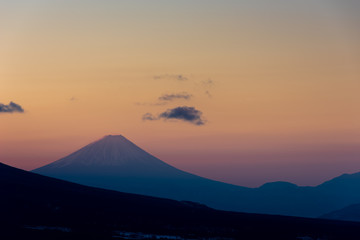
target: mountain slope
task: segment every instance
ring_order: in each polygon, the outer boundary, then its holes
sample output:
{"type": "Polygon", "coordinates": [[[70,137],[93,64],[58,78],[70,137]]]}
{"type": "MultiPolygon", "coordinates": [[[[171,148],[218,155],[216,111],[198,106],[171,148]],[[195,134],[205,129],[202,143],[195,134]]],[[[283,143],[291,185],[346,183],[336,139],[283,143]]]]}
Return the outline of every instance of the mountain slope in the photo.
{"type": "Polygon", "coordinates": [[[322,215],[320,218],[329,219],[339,220],[350,221],[356,221],[360,222],[360,204],[354,204],[339,210],[333,211],[327,214],[322,215]]]}
{"type": "Polygon", "coordinates": [[[247,188],[224,183],[204,178],[176,169],[144,151],[122,136],[113,136],[109,135],[93,143],[66,157],[43,167],[34,170],[35,173],[70,181],[86,185],[125,192],[182,200],[188,200],[202,203],[214,208],[225,210],[310,217],[316,217],[337,209],[360,202],[360,175],[344,175],[324,183],[316,187],[300,187],[290,183],[278,182],[265,184],[259,188],[247,188]]]}
{"type": "Polygon", "coordinates": [[[33,172],[48,176],[70,181],[91,186],[131,193],[142,194],[153,196],[170,198],[178,200],[189,200],[204,203],[222,209],[231,210],[237,208],[232,199],[235,195],[245,195],[253,189],[228,184],[204,178],[182,171],[171,166],[144,151],[122,136],[114,136],[110,135],[88,145],[68,156],[43,167],[33,170],[33,172]]]}
{"type": "Polygon", "coordinates": [[[0,239],[88,239],[112,239],[116,231],[125,232],[138,232],[174,236],[178,239],[278,239],[295,239],[307,236],[314,238],[323,237],[327,239],[360,239],[359,231],[360,223],[313,219],[227,212],[215,210],[197,204],[124,193],[89,187],[47,177],[13,168],[0,163],[0,188],[1,192],[0,205],[0,239]]]}
{"type": "Polygon", "coordinates": [[[88,145],[68,156],[64,158],[38,169],[39,170],[53,169],[71,167],[71,168],[80,167],[97,167],[102,166],[104,167],[109,166],[113,167],[120,166],[132,171],[140,171],[149,167],[152,169],[145,171],[148,173],[152,173],[155,175],[163,172],[176,170],[176,169],[162,161],[149,154],[131,142],[121,135],[108,135],[101,139],[88,145]]]}

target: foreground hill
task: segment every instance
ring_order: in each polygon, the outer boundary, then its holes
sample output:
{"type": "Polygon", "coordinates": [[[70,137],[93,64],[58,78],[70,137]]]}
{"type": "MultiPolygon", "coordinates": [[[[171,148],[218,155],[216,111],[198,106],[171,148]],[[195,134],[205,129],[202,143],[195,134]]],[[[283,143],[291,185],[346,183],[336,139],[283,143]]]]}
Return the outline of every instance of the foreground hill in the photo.
{"type": "Polygon", "coordinates": [[[122,136],[111,135],[90,144],[68,156],[45,166],[34,170],[33,172],[60,179],[91,186],[131,193],[182,200],[199,202],[214,208],[223,210],[308,217],[316,217],[337,209],[360,202],[360,174],[346,175],[335,178],[316,187],[300,187],[290,183],[282,182],[268,183],[258,188],[248,188],[224,183],[200,177],[180,170],[173,167],[144,151],[122,136]]]}
{"type": "Polygon", "coordinates": [[[35,174],[0,164],[0,187],[1,191],[0,204],[0,239],[103,239],[129,239],[130,234],[135,239],[150,239],[154,236],[160,236],[164,239],[295,239],[307,236],[316,239],[360,239],[360,223],[278,216],[228,212],[215,210],[199,204],[124,193],[88,187],[35,174]]]}

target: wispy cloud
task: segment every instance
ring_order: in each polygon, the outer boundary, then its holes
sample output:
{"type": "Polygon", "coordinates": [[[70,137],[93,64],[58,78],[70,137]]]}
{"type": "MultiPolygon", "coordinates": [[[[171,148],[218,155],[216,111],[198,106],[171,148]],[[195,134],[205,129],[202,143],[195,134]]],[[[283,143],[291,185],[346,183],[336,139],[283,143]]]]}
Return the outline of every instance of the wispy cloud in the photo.
{"type": "Polygon", "coordinates": [[[200,88],[203,89],[204,93],[210,98],[212,98],[212,95],[209,89],[213,87],[214,83],[215,82],[211,79],[207,79],[209,80],[204,80],[200,82],[200,88]]]}
{"type": "Polygon", "coordinates": [[[13,102],[10,102],[10,103],[6,105],[7,104],[4,104],[0,103],[0,113],[15,113],[15,112],[19,113],[23,113],[24,111],[24,110],[20,105],[13,102]]]}
{"type": "Polygon", "coordinates": [[[203,125],[207,122],[202,118],[202,112],[193,107],[181,106],[183,107],[177,107],[172,109],[168,109],[168,110],[156,116],[150,113],[147,113],[143,115],[142,119],[146,121],[147,120],[151,120],[151,121],[163,119],[166,120],[170,120],[174,119],[175,120],[179,120],[191,123],[198,126],[203,125]]]}
{"type": "Polygon", "coordinates": [[[183,93],[165,94],[164,94],[159,97],[157,102],[136,102],[135,105],[142,106],[162,106],[167,104],[170,102],[177,100],[190,100],[193,96],[193,95],[186,92],[181,92],[183,93]]]}
{"type": "Polygon", "coordinates": [[[148,120],[152,121],[155,120],[159,120],[159,117],[157,117],[150,113],[145,113],[142,118],[144,121],[148,120]]]}
{"type": "Polygon", "coordinates": [[[212,98],[212,94],[207,90],[206,89],[205,94],[210,98],[212,98]]]}
{"type": "Polygon", "coordinates": [[[168,103],[164,101],[162,102],[149,103],[145,102],[135,102],[135,105],[140,106],[162,106],[167,104],[168,103]]]}
{"type": "Polygon", "coordinates": [[[171,101],[179,99],[190,100],[192,97],[192,95],[188,93],[184,92],[185,93],[169,94],[165,94],[159,97],[158,99],[161,101],[171,101]]]}
{"type": "Polygon", "coordinates": [[[181,74],[161,74],[163,75],[158,75],[154,76],[154,79],[167,79],[172,80],[183,81],[187,81],[188,79],[189,78],[181,74]]]}
{"type": "Polygon", "coordinates": [[[201,81],[201,84],[205,87],[210,87],[214,85],[214,81],[211,79],[207,79],[209,80],[205,80],[201,81]]]}

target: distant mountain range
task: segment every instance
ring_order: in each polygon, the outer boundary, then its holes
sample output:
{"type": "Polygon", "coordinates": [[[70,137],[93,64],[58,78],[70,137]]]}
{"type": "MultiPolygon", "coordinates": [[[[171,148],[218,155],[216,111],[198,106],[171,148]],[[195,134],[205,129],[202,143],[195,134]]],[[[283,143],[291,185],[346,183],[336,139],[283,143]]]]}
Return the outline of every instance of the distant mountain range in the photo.
{"type": "Polygon", "coordinates": [[[355,240],[360,239],[360,223],[328,220],[229,212],[215,210],[199,204],[125,193],[84,186],[44,176],[14,168],[0,163],[0,239],[9,240],[27,239],[46,240],[50,239],[61,240],[84,239],[88,240],[127,239],[223,239],[274,239],[278,240],[313,239],[355,240]]]}
{"type": "Polygon", "coordinates": [[[171,166],[142,150],[124,137],[119,135],[110,135],[90,144],[66,157],[40,168],[33,170],[33,172],[52,177],[86,185],[125,192],[168,198],[178,200],[185,200],[198,202],[217,209],[235,211],[309,217],[317,217],[352,204],[360,203],[360,174],[345,174],[315,187],[300,187],[294,184],[286,182],[278,182],[268,183],[258,188],[248,188],[220,182],[201,177],[182,171],[171,166]]]}

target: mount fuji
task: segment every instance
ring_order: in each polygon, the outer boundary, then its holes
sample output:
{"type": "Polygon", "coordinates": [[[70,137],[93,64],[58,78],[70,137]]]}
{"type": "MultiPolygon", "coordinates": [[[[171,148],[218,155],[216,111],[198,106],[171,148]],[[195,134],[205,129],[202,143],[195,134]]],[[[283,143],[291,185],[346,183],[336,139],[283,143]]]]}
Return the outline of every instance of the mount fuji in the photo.
{"type": "Polygon", "coordinates": [[[220,209],[230,210],[236,208],[237,204],[234,201],[234,194],[239,196],[244,195],[252,189],[224,183],[197,176],[183,171],[171,166],[141,149],[121,135],[109,135],[86,146],[64,158],[34,170],[33,172],[44,175],[85,185],[131,193],[141,194],[178,200],[189,200],[207,204],[220,209]]]}
{"type": "Polygon", "coordinates": [[[346,174],[314,187],[300,187],[294,184],[283,182],[267,183],[258,188],[248,188],[216,181],[205,178],[188,173],[171,166],[141,149],[121,135],[110,135],[88,145],[64,158],[34,170],[33,172],[47,176],[69,181],[85,185],[123,192],[140,194],[177,200],[183,200],[201,203],[213,208],[224,210],[309,217],[317,217],[335,210],[360,202],[360,174],[350,175],[346,174]]]}

